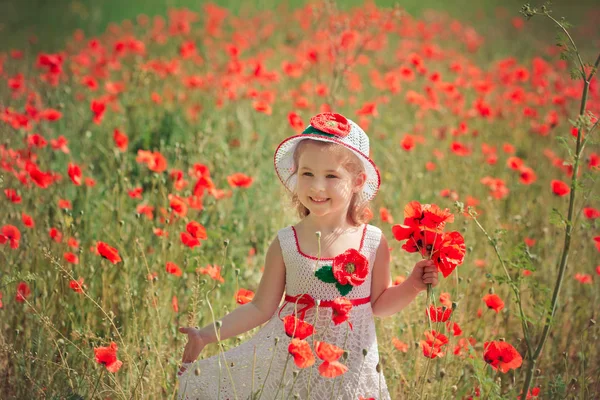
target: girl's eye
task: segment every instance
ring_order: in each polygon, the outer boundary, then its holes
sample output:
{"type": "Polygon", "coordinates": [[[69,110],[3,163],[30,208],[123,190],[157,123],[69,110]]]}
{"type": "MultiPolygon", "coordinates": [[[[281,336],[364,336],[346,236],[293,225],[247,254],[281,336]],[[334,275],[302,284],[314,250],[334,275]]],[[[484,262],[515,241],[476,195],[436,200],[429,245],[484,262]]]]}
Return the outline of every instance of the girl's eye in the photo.
{"type": "Polygon", "coordinates": [[[312,173],[308,172],[306,172],[301,175],[305,176],[312,176],[312,173]]]}
{"type": "Polygon", "coordinates": [[[326,176],[328,177],[326,178],[337,178],[337,176],[330,174],[326,176]]]}

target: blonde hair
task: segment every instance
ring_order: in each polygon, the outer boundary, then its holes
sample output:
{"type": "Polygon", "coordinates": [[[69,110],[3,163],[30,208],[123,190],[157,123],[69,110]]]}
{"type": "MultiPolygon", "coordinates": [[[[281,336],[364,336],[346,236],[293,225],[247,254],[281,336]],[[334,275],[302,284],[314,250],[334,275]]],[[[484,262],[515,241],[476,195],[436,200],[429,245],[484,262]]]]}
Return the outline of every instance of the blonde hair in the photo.
{"type": "MultiPolygon", "coordinates": [[[[288,182],[298,172],[299,160],[302,150],[308,142],[317,144],[336,157],[343,157],[341,160],[342,165],[348,172],[354,176],[365,172],[364,165],[355,154],[343,147],[335,143],[315,140],[306,139],[301,141],[297,144],[293,155],[294,171],[287,179],[288,182]]],[[[369,201],[360,202],[361,197],[360,192],[353,194],[350,202],[347,215],[352,225],[358,226],[364,223],[368,222],[368,215],[370,214],[369,201]]],[[[301,219],[310,214],[310,210],[303,205],[295,192],[292,192],[291,201],[301,219]]]]}

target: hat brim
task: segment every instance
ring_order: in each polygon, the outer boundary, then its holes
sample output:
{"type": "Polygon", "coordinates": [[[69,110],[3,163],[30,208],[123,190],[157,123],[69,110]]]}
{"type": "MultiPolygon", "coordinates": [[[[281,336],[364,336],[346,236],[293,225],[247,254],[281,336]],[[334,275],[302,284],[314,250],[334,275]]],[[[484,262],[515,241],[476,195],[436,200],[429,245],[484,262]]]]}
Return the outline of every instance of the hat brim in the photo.
{"type": "Polygon", "coordinates": [[[335,143],[343,146],[354,153],[361,161],[364,167],[367,177],[361,193],[362,201],[369,201],[373,199],[378,192],[381,182],[379,170],[375,164],[368,156],[356,149],[337,139],[317,134],[302,134],[290,137],[281,142],[277,148],[274,155],[274,166],[279,179],[282,183],[290,192],[294,192],[297,181],[297,175],[294,175],[294,171],[293,155],[296,147],[300,141],[309,139],[318,141],[335,143]]]}

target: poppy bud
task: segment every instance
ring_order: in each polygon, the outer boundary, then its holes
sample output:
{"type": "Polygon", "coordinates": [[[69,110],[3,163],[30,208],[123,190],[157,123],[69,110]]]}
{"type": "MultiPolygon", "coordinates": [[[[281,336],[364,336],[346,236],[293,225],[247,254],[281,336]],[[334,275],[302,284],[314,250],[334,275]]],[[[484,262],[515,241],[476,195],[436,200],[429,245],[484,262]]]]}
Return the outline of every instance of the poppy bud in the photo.
{"type": "Polygon", "coordinates": [[[276,345],[279,341],[281,339],[279,337],[275,337],[274,340],[276,345]]]}
{"type": "Polygon", "coordinates": [[[446,374],[446,373],[445,369],[441,369],[439,373],[440,374],[440,378],[444,378],[446,374]]]}
{"type": "Polygon", "coordinates": [[[364,357],[366,357],[368,353],[368,350],[366,349],[362,349],[362,353],[364,357]]]}
{"type": "Polygon", "coordinates": [[[452,302],[452,309],[453,311],[457,308],[458,304],[457,302],[452,302]]]}
{"type": "Polygon", "coordinates": [[[348,358],[349,354],[350,353],[346,350],[345,350],[342,355],[342,359],[346,360],[348,358]]]}
{"type": "Polygon", "coordinates": [[[219,329],[220,329],[222,325],[222,321],[219,320],[215,322],[215,326],[219,329]]]}
{"type": "Polygon", "coordinates": [[[494,289],[495,288],[491,287],[488,292],[490,294],[494,294],[494,289]]]}
{"type": "Polygon", "coordinates": [[[196,369],[195,367],[194,373],[197,377],[198,376],[201,374],[201,371],[199,367],[197,367],[196,369]]]}
{"type": "Polygon", "coordinates": [[[451,387],[452,393],[456,393],[458,389],[459,388],[455,385],[454,385],[452,386],[451,387]]]}
{"type": "Polygon", "coordinates": [[[228,246],[230,242],[229,239],[225,239],[223,243],[225,247],[229,247],[228,246]]]}
{"type": "Polygon", "coordinates": [[[379,373],[381,372],[381,365],[379,362],[376,366],[376,372],[379,373]]]}
{"type": "Polygon", "coordinates": [[[295,379],[299,374],[299,371],[295,370],[294,370],[292,374],[295,379]]]}
{"type": "Polygon", "coordinates": [[[321,233],[320,231],[316,231],[316,235],[317,239],[320,239],[321,237],[321,233]]]}

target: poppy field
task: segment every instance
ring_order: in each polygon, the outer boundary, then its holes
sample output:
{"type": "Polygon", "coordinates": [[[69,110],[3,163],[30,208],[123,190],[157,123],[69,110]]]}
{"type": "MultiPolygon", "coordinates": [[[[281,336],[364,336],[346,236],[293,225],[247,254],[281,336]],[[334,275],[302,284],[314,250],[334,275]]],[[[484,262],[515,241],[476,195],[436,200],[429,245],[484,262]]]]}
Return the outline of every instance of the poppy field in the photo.
{"type": "MultiPolygon", "coordinates": [[[[431,10],[417,17],[398,7],[379,7],[371,3],[345,10],[329,1],[238,16],[213,3],[170,9],[165,16],[140,14],[134,19],[112,22],[103,34],[91,36],[78,29],[69,34],[59,51],[40,51],[35,35],[15,48],[0,49],[0,398],[101,399],[176,399],[178,370],[186,337],[177,331],[180,326],[204,326],[252,299],[260,280],[267,248],[279,230],[299,220],[273,168],[274,149],[284,138],[302,132],[313,114],[337,111],[359,124],[370,137],[371,155],[381,174],[381,187],[369,210],[370,224],[380,227],[391,245],[392,284],[401,285],[419,259],[433,255],[413,243],[427,244],[432,228],[420,218],[432,209],[444,216],[450,248],[443,257],[453,262],[451,271],[440,267],[440,284],[394,316],[375,319],[382,368],[392,399],[590,399],[600,397],[597,309],[600,280],[600,152],[599,139],[600,89],[597,77],[600,37],[594,18],[567,23],[544,7],[500,11],[491,23],[500,26],[498,37],[483,35],[467,21],[431,10]],[[493,43],[516,41],[533,24],[545,25],[559,36],[535,38],[536,47],[525,53],[491,58],[493,43]]],[[[293,357],[311,349],[303,339],[313,333],[312,327],[291,319],[286,321],[306,336],[294,339],[293,357]]],[[[257,331],[205,347],[200,357],[205,358],[238,345],[257,331]]],[[[327,363],[344,366],[345,350],[324,345],[316,354],[327,363]]],[[[340,315],[351,313],[351,304],[339,304],[340,315]]],[[[312,366],[295,362],[298,371],[312,366]]]]}

